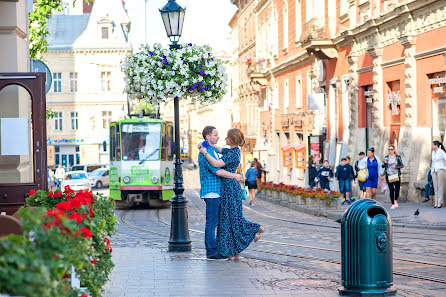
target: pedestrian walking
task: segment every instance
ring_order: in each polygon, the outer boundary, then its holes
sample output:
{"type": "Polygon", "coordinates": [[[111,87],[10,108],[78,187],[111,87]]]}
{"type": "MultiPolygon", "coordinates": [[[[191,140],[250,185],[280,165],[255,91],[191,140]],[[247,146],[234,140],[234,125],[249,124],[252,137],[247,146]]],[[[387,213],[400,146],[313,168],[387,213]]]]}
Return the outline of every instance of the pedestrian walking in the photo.
{"type": "MultiPolygon", "coordinates": [[[[206,203],[205,243],[207,259],[215,260],[226,259],[227,257],[223,256],[218,253],[215,232],[218,225],[218,219],[220,206],[221,186],[221,177],[238,179],[239,181],[243,180],[241,175],[228,172],[220,168],[214,168],[200,151],[198,157],[201,189],[200,190],[200,196],[206,203]]],[[[219,138],[217,129],[212,126],[206,126],[201,133],[203,137],[209,144],[206,154],[217,160],[219,159],[218,150],[214,147],[218,141],[219,138]]]]}
{"type": "MultiPolygon", "coordinates": [[[[220,255],[226,256],[230,259],[239,260],[241,252],[247,248],[252,241],[257,242],[264,231],[264,228],[258,224],[248,221],[243,217],[242,206],[242,195],[240,186],[235,180],[226,178],[221,180],[221,193],[220,202],[219,221],[217,229],[217,247],[220,255]]],[[[222,155],[221,159],[217,160],[210,156],[204,146],[201,146],[200,151],[205,157],[214,167],[223,168],[230,172],[234,173],[240,164],[241,154],[239,147],[243,146],[245,142],[243,133],[238,129],[233,128],[227,132],[226,143],[230,148],[219,149],[222,155]]]]}
{"type": "Polygon", "coordinates": [[[317,177],[318,173],[318,172],[315,165],[316,165],[316,160],[312,154],[311,156],[310,154],[308,163],[309,181],[309,185],[312,190],[316,185],[315,178],[317,177]]]}
{"type": "Polygon", "coordinates": [[[392,204],[391,209],[394,209],[398,207],[398,199],[400,191],[401,175],[401,170],[404,166],[402,160],[400,156],[396,154],[395,145],[390,144],[388,148],[388,155],[386,155],[383,161],[384,175],[389,189],[391,202],[392,204]]]}
{"type": "Polygon", "coordinates": [[[365,190],[364,184],[365,180],[363,181],[362,182],[359,178],[358,180],[358,172],[359,174],[360,170],[364,170],[367,166],[367,160],[364,152],[361,152],[358,154],[359,158],[355,163],[355,177],[356,177],[358,181],[359,193],[359,199],[361,199],[365,198],[366,188],[365,190]]]}
{"type": "Polygon", "coordinates": [[[251,163],[251,167],[245,172],[246,183],[248,187],[249,195],[250,200],[249,205],[254,205],[255,203],[255,199],[257,187],[257,183],[258,171],[256,168],[256,163],[257,162],[253,161],[251,163]]]}
{"type": "Polygon", "coordinates": [[[432,177],[434,188],[434,208],[441,208],[443,203],[444,185],[445,172],[446,168],[445,163],[446,159],[446,155],[443,144],[438,141],[433,141],[432,146],[431,165],[432,177]]]}
{"type": "Polygon", "coordinates": [[[351,166],[347,164],[346,158],[342,158],[341,160],[341,164],[337,166],[336,171],[335,177],[339,182],[339,189],[343,196],[343,200],[342,205],[346,203],[351,204],[350,196],[351,186],[351,181],[354,177],[351,170],[350,169],[351,166]]]}
{"type": "Polygon", "coordinates": [[[433,181],[432,177],[431,170],[428,170],[427,177],[427,182],[425,185],[425,200],[422,202],[424,203],[429,201],[430,199],[430,195],[434,195],[435,194],[434,191],[433,181]]]}
{"type": "MultiPolygon", "coordinates": [[[[347,155],[345,158],[346,158],[346,164],[349,166],[350,174],[352,177],[351,183],[355,184],[355,174],[353,166],[351,164],[351,160],[350,156],[347,155]]],[[[352,202],[356,199],[353,196],[352,190],[352,186],[351,185],[349,193],[350,201],[352,202]]]]}
{"type": "Polygon", "coordinates": [[[49,190],[52,191],[56,184],[55,177],[55,167],[53,166],[54,167],[50,167],[48,171],[48,180],[49,190]]]}
{"type": "Polygon", "coordinates": [[[62,164],[59,164],[57,169],[56,170],[55,174],[56,182],[56,187],[60,189],[61,187],[62,182],[65,178],[65,170],[62,166],[62,164]]]}
{"type": "Polygon", "coordinates": [[[373,147],[367,149],[367,160],[366,158],[367,163],[366,167],[368,171],[368,176],[364,183],[366,190],[366,198],[375,199],[376,195],[376,191],[378,184],[379,176],[381,176],[381,180],[385,180],[381,172],[383,171],[381,162],[375,154],[374,155],[375,151],[374,147],[373,147]]]}
{"type": "Polygon", "coordinates": [[[254,158],[253,160],[256,164],[255,168],[258,170],[256,180],[257,184],[257,193],[260,193],[261,177],[262,177],[263,167],[260,162],[259,162],[257,158],[254,158]]]}
{"type": "Polygon", "coordinates": [[[321,167],[318,173],[317,178],[320,184],[320,187],[329,191],[330,189],[330,180],[333,176],[333,172],[329,165],[329,164],[328,160],[324,160],[323,165],[323,167],[321,167]]]}

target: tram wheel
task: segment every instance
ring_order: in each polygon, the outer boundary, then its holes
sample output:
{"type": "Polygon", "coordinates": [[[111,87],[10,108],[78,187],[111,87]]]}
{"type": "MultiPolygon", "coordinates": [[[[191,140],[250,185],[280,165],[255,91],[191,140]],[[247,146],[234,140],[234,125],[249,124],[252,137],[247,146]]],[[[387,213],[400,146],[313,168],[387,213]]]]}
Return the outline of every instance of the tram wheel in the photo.
{"type": "Polygon", "coordinates": [[[149,199],[148,202],[149,207],[154,208],[169,208],[171,206],[171,202],[168,200],[167,200],[149,199]]]}

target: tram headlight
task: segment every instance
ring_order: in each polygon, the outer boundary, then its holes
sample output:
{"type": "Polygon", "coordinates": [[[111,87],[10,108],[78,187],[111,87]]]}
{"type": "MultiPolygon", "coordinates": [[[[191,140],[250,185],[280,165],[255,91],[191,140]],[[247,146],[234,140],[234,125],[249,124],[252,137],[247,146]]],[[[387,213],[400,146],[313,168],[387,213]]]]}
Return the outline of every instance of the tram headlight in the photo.
{"type": "Polygon", "coordinates": [[[159,180],[160,179],[156,176],[154,176],[151,178],[151,182],[154,184],[157,184],[159,180]]]}
{"type": "Polygon", "coordinates": [[[127,184],[130,183],[130,179],[131,180],[129,176],[125,176],[123,179],[123,182],[127,184]]]}

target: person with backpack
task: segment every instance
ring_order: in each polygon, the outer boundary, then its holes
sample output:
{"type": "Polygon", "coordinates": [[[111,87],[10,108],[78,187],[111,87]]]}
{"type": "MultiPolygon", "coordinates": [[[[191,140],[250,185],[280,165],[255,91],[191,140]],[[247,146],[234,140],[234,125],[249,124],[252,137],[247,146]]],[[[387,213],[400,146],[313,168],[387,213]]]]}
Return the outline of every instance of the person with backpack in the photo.
{"type": "Polygon", "coordinates": [[[359,199],[364,199],[366,191],[364,185],[365,179],[361,181],[359,177],[358,179],[358,175],[361,170],[367,170],[365,169],[367,166],[367,161],[365,157],[365,153],[363,152],[361,152],[358,154],[359,158],[355,163],[355,176],[358,180],[359,192],[359,199]]]}

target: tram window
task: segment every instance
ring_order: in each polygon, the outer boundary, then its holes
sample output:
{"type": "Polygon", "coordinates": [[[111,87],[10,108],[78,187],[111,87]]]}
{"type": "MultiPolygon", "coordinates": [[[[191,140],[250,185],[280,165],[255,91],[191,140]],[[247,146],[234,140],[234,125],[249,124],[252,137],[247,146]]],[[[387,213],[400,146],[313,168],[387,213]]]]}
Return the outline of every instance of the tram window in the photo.
{"type": "Polygon", "coordinates": [[[116,159],[116,128],[115,126],[111,126],[110,129],[110,159],[111,161],[115,161],[116,159]]]}
{"type": "Polygon", "coordinates": [[[164,123],[163,125],[163,130],[162,141],[162,145],[161,160],[165,161],[166,160],[167,136],[167,127],[164,123]]]}
{"type": "Polygon", "coordinates": [[[174,135],[173,130],[173,126],[169,125],[167,128],[167,151],[168,161],[173,160],[174,150],[174,138],[173,140],[174,135]]]}
{"type": "Polygon", "coordinates": [[[122,160],[160,160],[161,133],[161,125],[158,123],[126,123],[122,125],[122,160]]]}

